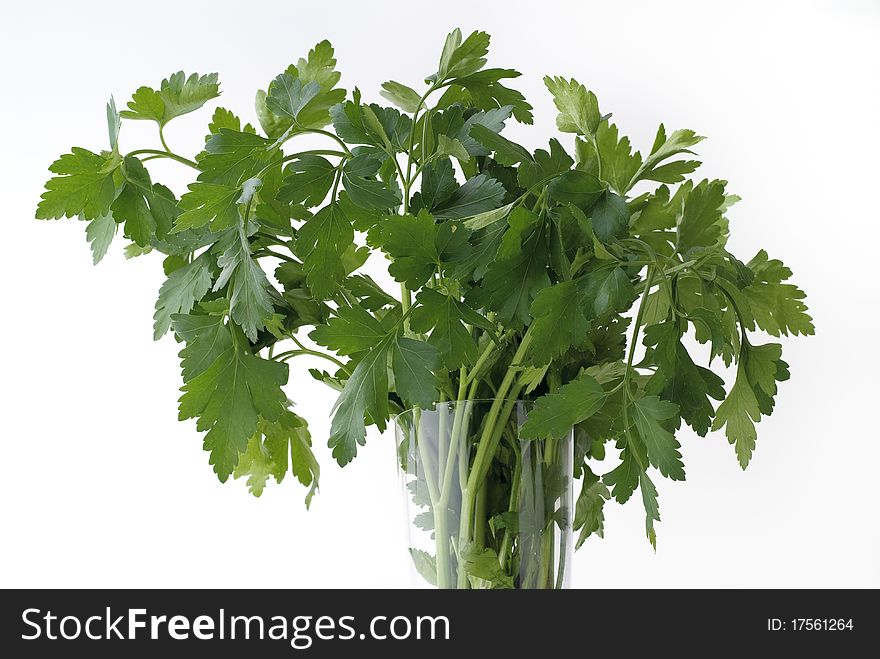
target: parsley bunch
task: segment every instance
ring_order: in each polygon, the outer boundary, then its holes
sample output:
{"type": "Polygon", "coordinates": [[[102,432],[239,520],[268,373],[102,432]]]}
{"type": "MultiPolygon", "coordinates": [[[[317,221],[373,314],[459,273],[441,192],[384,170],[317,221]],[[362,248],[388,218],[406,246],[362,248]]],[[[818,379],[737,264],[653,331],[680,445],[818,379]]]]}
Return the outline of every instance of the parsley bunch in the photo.
{"type": "MultiPolygon", "coordinates": [[[[304,355],[326,360],[327,370],[310,369],[311,377],[339,391],[328,443],[340,466],[354,459],[370,425],[383,430],[392,414],[449,400],[493,399],[492,423],[504,418],[506,402],[522,397],[536,401],[522,432],[524,439],[558,437],[575,427],[575,475],[583,481],[574,516],[580,542],[603,529],[605,501],[625,502],[639,489],[652,544],[660,512],[653,477],[686,478],[676,432],[686,423],[699,435],[723,430],[744,469],[754,455],[757,421],[772,412],[778,384],[790,376],[780,345],[757,337],[814,333],[801,290],[788,282],[792,271],[762,251],[745,263],[727,251],[729,209],[737,200],[724,181],[691,179],[700,164],[691,150],[702,138],[690,130],[659,130],[643,156],[600,109],[596,96],[577,81],[558,77],[544,79],[558,110],[557,127],[572,138],[532,151],[500,135],[507,121],[533,123],[532,106],[508,84],[517,71],[487,67],[488,34],[453,31],[446,40],[437,68],[418,89],[390,80],[380,93],[392,106],[364,102],[359,91],[341,90],[333,50],[324,40],[256,95],[257,128],[222,107],[214,111],[203,150],[192,159],[173,152],[164,139],[164,125],[220,96],[217,76],[175,73],[155,88],[139,87],[124,111],[108,103],[109,150],[77,148],[55,160],[36,218],[81,218],[96,264],[118,234],[129,257],[160,251],[166,276],[155,305],[154,338],[171,331],[182,345],[180,419],[196,419],[217,478],[244,477],[257,497],[271,477],[280,482],[289,472],[308,489],[308,504],[320,477],[307,424],[287,397],[308,384],[302,377],[287,390],[290,361],[304,355]],[[195,178],[181,197],[151,177],[148,163],[167,158],[193,170],[195,178]],[[120,125],[130,119],[156,122],[160,146],[124,152],[120,146],[120,125]],[[386,291],[362,270],[371,254],[383,254],[400,291],[386,291]],[[326,138],[325,149],[295,150],[303,134],[326,138]],[[707,365],[736,365],[732,387],[707,365]],[[620,452],[615,464],[596,473],[610,443],[620,452]],[[703,346],[701,359],[693,357],[688,336],[703,346]]],[[[473,488],[494,475],[497,445],[486,432],[467,457],[473,488]]]]}

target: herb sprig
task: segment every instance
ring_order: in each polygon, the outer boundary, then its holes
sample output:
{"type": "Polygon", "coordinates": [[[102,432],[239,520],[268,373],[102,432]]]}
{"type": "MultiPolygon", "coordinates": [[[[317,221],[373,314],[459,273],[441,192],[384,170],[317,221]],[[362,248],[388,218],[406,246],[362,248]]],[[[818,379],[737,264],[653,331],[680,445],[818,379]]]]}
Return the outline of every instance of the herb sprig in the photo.
{"type": "MultiPolygon", "coordinates": [[[[532,124],[532,105],[507,83],[520,73],[487,66],[488,34],[452,31],[436,68],[417,88],[389,80],[379,93],[391,106],[365,102],[359,90],[343,91],[332,46],[324,40],[256,94],[257,128],[220,106],[213,112],[203,150],[192,158],[172,151],[164,137],[165,124],[219,97],[218,76],[176,73],[154,88],[140,87],[122,112],[111,99],[107,107],[109,149],[94,151],[76,147],[55,161],[36,214],[38,219],[80,218],[97,264],[119,236],[128,257],[161,252],[166,276],[155,306],[154,339],[171,331],[182,344],[180,419],[196,419],[217,478],[242,477],[257,497],[271,477],[280,483],[289,472],[307,488],[309,504],[320,475],[306,421],[293,410],[297,389],[308,386],[302,375],[291,383],[288,363],[301,356],[320,357],[328,370],[311,369],[311,377],[339,391],[328,442],[337,462],[344,466],[356,457],[371,425],[383,430],[395,411],[479,397],[494,401],[471,456],[464,492],[472,498],[492,472],[502,425],[515,398],[534,398],[534,409],[521,431],[524,438],[559,437],[575,427],[575,474],[583,482],[574,517],[580,541],[603,532],[605,502],[626,503],[638,489],[646,511],[647,535],[653,545],[659,513],[655,474],[677,481],[686,478],[677,434],[684,423],[700,436],[723,430],[744,469],[754,456],[757,421],[773,411],[778,384],[790,377],[780,344],[760,338],[814,334],[814,326],[789,269],[762,250],[745,263],[728,251],[729,211],[738,199],[723,181],[692,178],[700,164],[693,150],[703,138],[690,130],[659,130],[643,156],[600,109],[596,95],[575,80],[549,76],[544,80],[558,110],[557,127],[568,139],[532,151],[500,134],[509,120],[532,124]],[[165,158],[193,171],[194,179],[180,199],[151,176],[147,164],[165,158]],[[159,146],[126,152],[120,147],[121,125],[130,119],[156,122],[159,146]],[[373,252],[384,253],[399,291],[384,291],[362,268],[373,252]],[[737,373],[731,388],[708,366],[719,361],[737,373]],[[302,135],[317,135],[327,142],[321,149],[296,149],[302,135]],[[710,364],[700,365],[689,347],[692,338],[706,347],[710,364]],[[620,451],[614,465],[603,468],[608,443],[620,451]]],[[[450,490],[441,483],[429,483],[431,504],[444,507],[450,490]]],[[[462,529],[473,525],[475,501],[462,502],[462,529]]],[[[490,562],[506,556],[510,545],[501,544],[490,562]]]]}

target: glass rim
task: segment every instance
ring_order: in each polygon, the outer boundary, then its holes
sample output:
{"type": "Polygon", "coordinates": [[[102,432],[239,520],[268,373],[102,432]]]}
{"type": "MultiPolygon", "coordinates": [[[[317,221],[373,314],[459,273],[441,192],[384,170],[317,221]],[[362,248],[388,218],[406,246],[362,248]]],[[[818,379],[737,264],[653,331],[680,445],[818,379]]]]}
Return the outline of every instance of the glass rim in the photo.
{"type": "Polygon", "coordinates": [[[458,399],[435,402],[432,409],[417,407],[410,407],[397,413],[388,415],[392,422],[403,416],[410,415],[416,411],[435,412],[437,407],[441,405],[459,404],[466,403],[486,403],[491,404],[499,400],[503,403],[514,402],[519,404],[526,403],[533,404],[536,399],[511,398],[507,397],[503,398],[488,398],[483,397],[479,398],[474,398],[458,399]]]}

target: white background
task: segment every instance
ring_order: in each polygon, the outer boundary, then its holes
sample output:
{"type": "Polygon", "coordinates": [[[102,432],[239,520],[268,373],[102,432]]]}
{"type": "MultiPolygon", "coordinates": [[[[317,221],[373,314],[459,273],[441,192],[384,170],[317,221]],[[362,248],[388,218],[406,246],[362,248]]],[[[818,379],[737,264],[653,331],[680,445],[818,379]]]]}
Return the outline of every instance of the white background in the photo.
{"type": "MultiPolygon", "coordinates": [[[[390,438],[373,435],[354,463],[340,471],[324,446],[333,396],[297,369],[287,390],[309,420],[323,469],[322,490],[307,513],[301,487],[289,481],[254,500],[240,481],[221,485],[212,474],[193,423],[176,421],[179,374],[174,340],[151,341],[152,306],[162,277],[159,255],[125,262],[118,241],[105,261],[93,269],[81,222],[37,222],[32,218],[50,162],[73,145],[106,149],[104,104],[112,91],[121,106],[139,84],[154,85],[173,71],[221,72],[222,104],[253,121],[253,93],[322,38],[332,39],[347,88],[357,84],[368,100],[378,100],[379,85],[390,77],[415,86],[435,68],[444,36],[453,27],[488,30],[494,37],[489,64],[522,70],[517,85],[535,105],[535,127],[512,126],[507,134],[535,149],[554,134],[554,111],[540,78],[547,73],[574,76],[597,93],[602,109],[644,150],[660,121],[710,136],[699,148],[705,176],[725,178],[744,201],[731,212],[734,251],[747,260],[762,246],[791,267],[808,296],[818,335],[784,341],[793,379],[782,385],[775,415],[759,424],[759,449],[745,474],[723,436],[682,435],[688,481],[659,483],[662,518],[656,555],[645,540],[640,502],[608,507],[605,541],[592,538],[577,556],[574,584],[580,587],[855,587],[880,586],[880,440],[877,422],[878,231],[880,2],[462,2],[422,3],[162,2],[147,3],[4,3],[0,47],[2,210],[2,337],[0,497],[0,587],[90,586],[141,587],[405,587],[410,583],[402,546],[400,503],[390,438]]],[[[196,153],[211,109],[170,123],[166,136],[177,152],[196,153]]],[[[155,146],[154,128],[143,123],[123,125],[123,149],[155,146]]],[[[154,166],[154,177],[181,191],[190,173],[173,163],[154,166]]]]}

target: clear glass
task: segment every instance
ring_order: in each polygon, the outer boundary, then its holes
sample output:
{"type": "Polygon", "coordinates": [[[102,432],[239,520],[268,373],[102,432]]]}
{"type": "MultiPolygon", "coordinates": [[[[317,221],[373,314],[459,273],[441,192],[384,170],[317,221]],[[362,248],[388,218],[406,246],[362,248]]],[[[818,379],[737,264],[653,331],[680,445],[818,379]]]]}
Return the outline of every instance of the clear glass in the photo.
{"type": "Polygon", "coordinates": [[[568,587],[571,573],[573,497],[572,492],[573,432],[561,438],[522,440],[519,431],[532,405],[530,401],[500,400],[439,402],[432,410],[413,409],[395,417],[397,455],[403,482],[410,556],[415,586],[459,589],[490,588],[558,589],[568,587]]]}

